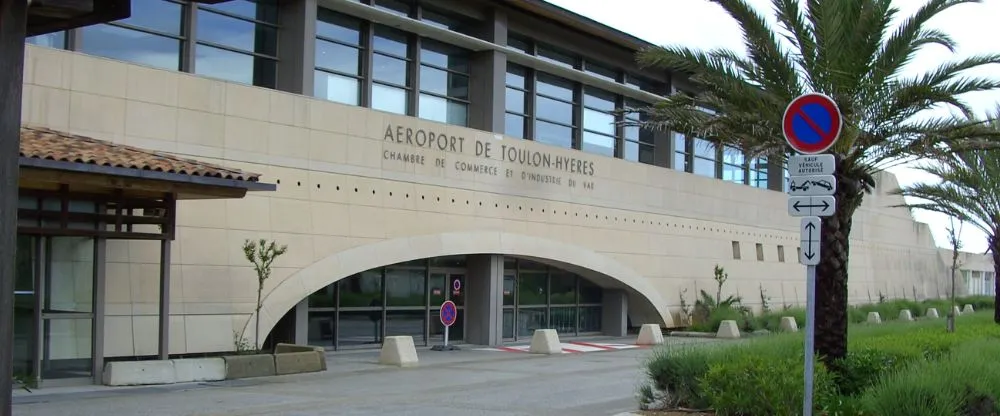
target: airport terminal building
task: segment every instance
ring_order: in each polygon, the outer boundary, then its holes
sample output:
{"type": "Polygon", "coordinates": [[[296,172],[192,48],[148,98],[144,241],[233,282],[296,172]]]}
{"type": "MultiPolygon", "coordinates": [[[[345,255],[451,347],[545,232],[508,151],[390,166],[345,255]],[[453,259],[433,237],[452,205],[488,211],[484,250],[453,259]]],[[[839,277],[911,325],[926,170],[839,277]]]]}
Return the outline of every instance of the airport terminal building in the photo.
{"type": "MultiPolygon", "coordinates": [[[[258,278],[241,251],[245,239],[268,239],[289,246],[265,284],[260,322],[261,341],[307,343],[337,350],[378,347],[384,336],[411,335],[418,347],[442,342],[439,305],[451,299],[460,309],[450,340],[489,346],[526,340],[536,328],[555,328],[562,337],[623,333],[643,323],[682,326],[681,301],[693,304],[700,289],[714,292],[713,266],[722,265],[730,277],[725,290],[756,306],[762,289],[775,307],[804,303],[804,268],[798,264],[798,221],[786,214],[785,173],[781,161],[747,158],[736,148],[718,148],[696,137],[619,127],[613,109],[656,101],[660,96],[688,88],[682,74],[638,69],[633,56],[646,42],[539,0],[233,0],[210,5],[177,0],[134,0],[131,19],[30,38],[25,65],[22,142],[22,183],[18,265],[16,369],[48,380],[94,378],[107,360],[216,353],[235,350],[234,333],[253,341],[258,278]]],[[[854,220],[849,291],[851,301],[939,296],[949,273],[928,229],[887,193],[898,186],[893,175],[883,173],[854,220]]]]}

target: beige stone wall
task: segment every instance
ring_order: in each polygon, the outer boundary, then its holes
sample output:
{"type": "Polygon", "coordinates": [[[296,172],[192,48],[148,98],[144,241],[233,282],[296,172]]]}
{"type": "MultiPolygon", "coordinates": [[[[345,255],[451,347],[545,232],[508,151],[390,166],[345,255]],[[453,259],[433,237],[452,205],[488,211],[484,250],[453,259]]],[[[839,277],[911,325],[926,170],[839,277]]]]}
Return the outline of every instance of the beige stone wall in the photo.
{"type": "MultiPolygon", "coordinates": [[[[269,284],[262,324],[265,331],[305,294],[356,271],[407,259],[482,250],[547,258],[562,265],[571,265],[607,285],[625,285],[650,299],[648,306],[632,300],[633,321],[673,321],[682,288],[691,304],[698,289],[712,289],[712,266],[722,264],[731,276],[725,292],[742,294],[750,305],[759,303],[758,286],[765,288],[774,306],[804,302],[804,268],[797,263],[798,221],[786,215],[786,195],[660,168],[582,153],[450,126],[179,73],[156,70],[78,54],[29,46],[25,78],[24,122],[261,172],[265,181],[279,184],[277,192],[253,194],[242,200],[181,203],[173,263],[171,353],[189,353],[233,349],[232,331],[242,329],[252,315],[256,279],[239,249],[244,238],[270,238],[289,245],[289,253],[279,259],[269,284]],[[408,128],[412,139],[447,136],[445,151],[405,143],[408,128]],[[516,152],[537,152],[549,158],[549,169],[518,163],[516,152]],[[480,168],[480,174],[458,170],[462,163],[480,168]],[[514,161],[502,159],[506,149],[514,149],[514,161]],[[402,155],[423,164],[390,160],[402,155]],[[733,241],[739,242],[740,259],[734,259],[733,241]],[[778,260],[779,246],[784,248],[784,262],[778,260]]],[[[897,184],[890,175],[882,175],[877,189],[855,218],[851,257],[850,301],[865,302],[880,291],[894,297],[931,294],[945,271],[926,225],[914,222],[905,208],[887,208],[901,200],[883,194],[897,184]]],[[[151,242],[110,242],[109,247],[106,353],[111,356],[156,353],[157,245],[151,242]]]]}

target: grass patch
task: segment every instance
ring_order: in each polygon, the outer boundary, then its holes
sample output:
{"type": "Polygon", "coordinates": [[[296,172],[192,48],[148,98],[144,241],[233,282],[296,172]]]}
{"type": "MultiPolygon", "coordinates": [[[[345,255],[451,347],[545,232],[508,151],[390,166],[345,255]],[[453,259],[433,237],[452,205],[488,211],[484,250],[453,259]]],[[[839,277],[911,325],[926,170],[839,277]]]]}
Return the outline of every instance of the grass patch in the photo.
{"type": "MultiPolygon", "coordinates": [[[[885,323],[880,325],[852,325],[849,329],[849,354],[832,369],[827,369],[817,361],[815,401],[817,414],[842,415],[991,415],[980,411],[1000,411],[1000,359],[1000,326],[992,322],[992,311],[985,312],[957,317],[956,333],[945,333],[945,319],[885,323]],[[963,409],[957,413],[933,413],[953,409],[963,409]],[[948,388],[940,388],[944,383],[950,383],[948,388]]],[[[734,343],[703,345],[670,345],[655,349],[644,365],[650,382],[642,396],[642,408],[669,408],[712,409],[719,415],[793,415],[801,413],[803,361],[803,333],[773,335],[734,343]]],[[[871,306],[881,313],[906,304],[886,302],[871,306]]]]}

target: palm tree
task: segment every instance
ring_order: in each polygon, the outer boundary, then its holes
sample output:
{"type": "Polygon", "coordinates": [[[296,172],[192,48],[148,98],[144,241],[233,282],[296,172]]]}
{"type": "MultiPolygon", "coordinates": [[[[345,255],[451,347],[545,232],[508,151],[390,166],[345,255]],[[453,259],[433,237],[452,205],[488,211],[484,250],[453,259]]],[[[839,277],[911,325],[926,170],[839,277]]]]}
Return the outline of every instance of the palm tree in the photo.
{"type": "MultiPolygon", "coordinates": [[[[907,204],[908,207],[942,213],[969,223],[981,230],[988,236],[988,250],[992,253],[995,275],[1000,277],[1000,152],[984,150],[970,150],[943,155],[938,163],[922,165],[918,168],[939,178],[942,182],[933,184],[927,183],[910,185],[892,192],[905,197],[919,198],[928,202],[907,204]]],[[[1000,301],[1000,280],[995,279],[996,295],[995,300],[1000,301]]],[[[994,308],[994,321],[1000,325],[1000,308],[994,308]]],[[[1000,131],[1000,122],[995,125],[1000,131]]]]}
{"type": "Polygon", "coordinates": [[[678,79],[685,74],[694,91],[674,93],[653,106],[623,110],[641,113],[639,126],[651,130],[674,132],[744,149],[748,157],[768,156],[781,162],[791,151],[782,136],[781,118],[789,101],[808,91],[824,93],[837,101],[845,124],[839,141],[830,150],[836,161],[836,213],[822,220],[820,263],[817,267],[816,352],[830,365],[847,353],[847,293],[849,242],[853,214],[874,186],[874,174],[895,164],[937,155],[946,150],[993,147],[996,133],[985,133],[983,126],[964,117],[916,118],[923,111],[942,104],[971,116],[973,110],[960,98],[964,93],[1000,89],[1000,80],[961,77],[964,71],[1000,61],[1000,55],[975,56],[942,65],[917,77],[904,77],[900,73],[922,47],[933,44],[954,50],[957,44],[945,33],[927,26],[935,16],[961,3],[979,3],[975,0],[930,0],[894,30],[890,27],[899,11],[886,0],[808,0],[803,9],[797,0],[771,0],[780,32],[743,0],[713,0],[741,25],[747,56],[728,50],[701,51],[677,45],[645,48],[636,55],[641,66],[674,71],[678,79]]]}

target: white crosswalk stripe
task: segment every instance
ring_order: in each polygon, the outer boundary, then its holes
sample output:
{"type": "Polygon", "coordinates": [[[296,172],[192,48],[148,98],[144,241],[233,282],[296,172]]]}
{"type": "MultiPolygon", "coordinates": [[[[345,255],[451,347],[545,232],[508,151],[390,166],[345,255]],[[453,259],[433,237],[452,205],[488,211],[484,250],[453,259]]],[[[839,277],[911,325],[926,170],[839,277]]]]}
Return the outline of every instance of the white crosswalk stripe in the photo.
{"type": "MultiPolygon", "coordinates": [[[[607,343],[585,342],[561,342],[562,354],[582,353],[608,351],[639,348],[641,346],[629,344],[607,343]]],[[[528,353],[530,345],[512,345],[510,346],[488,348],[479,348],[475,350],[483,351],[514,352],[528,353]]]]}

